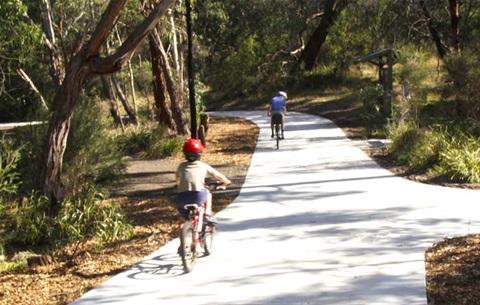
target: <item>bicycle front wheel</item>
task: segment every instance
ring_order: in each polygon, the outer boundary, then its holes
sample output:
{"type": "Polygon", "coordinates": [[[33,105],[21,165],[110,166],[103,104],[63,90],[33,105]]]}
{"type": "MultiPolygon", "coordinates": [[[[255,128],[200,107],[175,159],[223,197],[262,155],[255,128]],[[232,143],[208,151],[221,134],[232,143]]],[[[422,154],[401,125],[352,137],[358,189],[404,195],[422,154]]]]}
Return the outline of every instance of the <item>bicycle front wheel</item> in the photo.
{"type": "Polygon", "coordinates": [[[211,254],[213,250],[213,243],[214,239],[215,227],[212,225],[207,225],[206,224],[202,242],[204,249],[204,255],[207,256],[211,254]]]}
{"type": "Polygon", "coordinates": [[[280,126],[279,124],[275,124],[275,131],[276,135],[275,133],[276,139],[276,148],[279,149],[280,135],[280,126]]]}
{"type": "Polygon", "coordinates": [[[182,261],[184,272],[188,273],[192,271],[194,267],[196,259],[195,247],[194,228],[193,224],[188,221],[183,224],[182,232],[180,238],[180,254],[182,261]]]}

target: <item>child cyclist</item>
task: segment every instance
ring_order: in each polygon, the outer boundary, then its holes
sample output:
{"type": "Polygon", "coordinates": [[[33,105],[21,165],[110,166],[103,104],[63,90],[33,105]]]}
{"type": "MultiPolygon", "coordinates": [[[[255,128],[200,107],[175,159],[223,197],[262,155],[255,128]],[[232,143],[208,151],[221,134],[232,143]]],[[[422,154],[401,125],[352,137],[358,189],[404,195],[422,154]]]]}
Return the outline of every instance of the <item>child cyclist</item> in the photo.
{"type": "Polygon", "coordinates": [[[187,161],[180,164],[177,169],[176,174],[176,183],[178,191],[177,198],[177,208],[179,215],[179,231],[180,233],[184,223],[188,218],[188,211],[183,208],[184,204],[195,203],[201,205],[205,204],[206,222],[215,223],[218,221],[212,216],[212,195],[209,190],[205,185],[205,178],[210,177],[220,180],[225,186],[232,182],[225,176],[206,163],[199,161],[204,148],[200,140],[196,139],[188,139],[184,145],[183,150],[185,157],[187,161]]]}

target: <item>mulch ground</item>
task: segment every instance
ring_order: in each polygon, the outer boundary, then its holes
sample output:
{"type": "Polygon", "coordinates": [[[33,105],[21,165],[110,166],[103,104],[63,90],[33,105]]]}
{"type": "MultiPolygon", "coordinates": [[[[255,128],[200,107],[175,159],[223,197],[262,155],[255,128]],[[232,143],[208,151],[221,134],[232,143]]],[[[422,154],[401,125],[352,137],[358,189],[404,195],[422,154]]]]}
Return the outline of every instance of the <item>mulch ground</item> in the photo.
{"type": "MultiPolygon", "coordinates": [[[[36,304],[67,304],[71,302],[116,274],[135,264],[149,254],[176,237],[176,213],[173,203],[174,170],[183,157],[178,156],[162,160],[133,160],[122,183],[110,199],[121,204],[135,229],[135,234],[131,239],[108,244],[98,247],[92,242],[66,247],[53,254],[54,262],[46,265],[33,267],[20,271],[0,274],[0,304],[36,304]]],[[[446,239],[435,244],[425,252],[426,284],[426,294],[429,305],[452,304],[480,304],[480,237],[475,235],[446,239]]],[[[235,199],[244,181],[255,145],[258,133],[258,128],[246,120],[230,118],[215,118],[211,119],[211,127],[207,136],[207,148],[202,160],[212,165],[228,176],[234,183],[223,193],[215,193],[214,212],[224,208],[235,199]]],[[[424,177],[408,175],[408,170],[390,161],[377,151],[367,151],[382,166],[401,176],[419,181],[431,181],[424,177]]],[[[350,128],[343,128],[347,135],[354,137],[358,135],[358,130],[350,128]]]]}

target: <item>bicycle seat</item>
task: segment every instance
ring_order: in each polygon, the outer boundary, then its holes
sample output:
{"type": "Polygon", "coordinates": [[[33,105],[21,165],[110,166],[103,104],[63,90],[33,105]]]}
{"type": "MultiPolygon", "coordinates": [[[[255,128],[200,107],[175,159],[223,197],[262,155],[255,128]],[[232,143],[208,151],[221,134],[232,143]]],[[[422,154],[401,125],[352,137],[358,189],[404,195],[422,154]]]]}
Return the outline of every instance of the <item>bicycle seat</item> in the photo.
{"type": "Polygon", "coordinates": [[[200,206],[197,204],[185,204],[184,207],[184,209],[188,210],[190,209],[194,209],[194,210],[199,208],[200,206]]]}

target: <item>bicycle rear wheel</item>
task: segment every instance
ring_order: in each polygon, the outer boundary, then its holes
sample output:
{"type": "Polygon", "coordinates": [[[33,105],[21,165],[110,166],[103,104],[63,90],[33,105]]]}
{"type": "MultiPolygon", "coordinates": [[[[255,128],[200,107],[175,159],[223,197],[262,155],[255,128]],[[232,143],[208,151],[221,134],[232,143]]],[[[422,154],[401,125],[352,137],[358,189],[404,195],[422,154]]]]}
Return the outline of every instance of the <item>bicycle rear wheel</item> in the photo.
{"type": "Polygon", "coordinates": [[[213,243],[214,239],[215,227],[212,225],[206,225],[205,228],[204,234],[202,240],[203,247],[205,252],[204,253],[205,256],[207,256],[211,254],[213,250],[213,243]]]}
{"type": "Polygon", "coordinates": [[[275,128],[276,144],[276,148],[279,149],[280,135],[280,126],[279,124],[275,124],[275,128]]]}
{"type": "Polygon", "coordinates": [[[184,272],[188,273],[192,271],[194,267],[196,259],[195,247],[194,228],[193,224],[188,221],[183,224],[182,232],[180,238],[180,254],[182,261],[184,272]]]}

